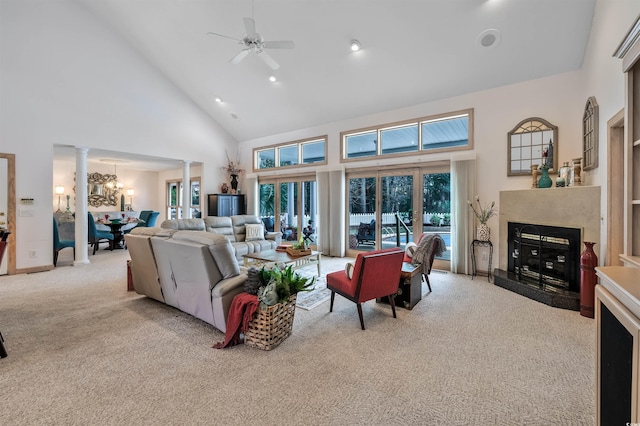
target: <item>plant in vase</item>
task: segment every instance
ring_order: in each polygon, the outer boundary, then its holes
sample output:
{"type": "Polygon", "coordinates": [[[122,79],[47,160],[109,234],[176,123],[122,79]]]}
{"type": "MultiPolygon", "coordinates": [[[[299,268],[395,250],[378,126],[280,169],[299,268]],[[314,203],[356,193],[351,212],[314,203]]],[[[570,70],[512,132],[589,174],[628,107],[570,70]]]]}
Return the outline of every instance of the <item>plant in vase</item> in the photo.
{"type": "Polygon", "coordinates": [[[244,169],[240,168],[239,164],[239,160],[237,157],[235,161],[231,161],[227,152],[226,154],[228,162],[226,166],[220,167],[230,179],[231,187],[234,191],[237,191],[238,183],[237,179],[240,174],[244,173],[244,169]]]}
{"type": "Polygon", "coordinates": [[[490,237],[490,229],[487,224],[487,221],[493,216],[497,215],[497,211],[495,208],[495,201],[490,203],[483,207],[480,201],[479,196],[475,196],[475,200],[478,206],[478,208],[474,207],[473,202],[467,201],[468,205],[470,206],[476,217],[479,221],[480,225],[477,231],[477,239],[481,241],[489,241],[490,237]]]}

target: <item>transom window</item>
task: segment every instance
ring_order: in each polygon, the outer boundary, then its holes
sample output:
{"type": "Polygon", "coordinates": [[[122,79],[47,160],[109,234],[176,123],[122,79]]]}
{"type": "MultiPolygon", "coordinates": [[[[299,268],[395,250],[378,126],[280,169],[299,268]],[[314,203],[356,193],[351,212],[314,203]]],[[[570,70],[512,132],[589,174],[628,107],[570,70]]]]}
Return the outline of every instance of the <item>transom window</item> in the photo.
{"type": "Polygon", "coordinates": [[[467,149],[472,149],[473,109],[466,110],[412,120],[364,129],[342,132],[341,137],[342,150],[341,161],[347,161],[370,157],[393,155],[413,155],[420,152],[449,151],[467,149]]]}
{"type": "Polygon", "coordinates": [[[304,140],[290,142],[268,147],[254,149],[254,170],[300,166],[316,164],[326,164],[326,143],[327,137],[323,136],[304,140]]]}

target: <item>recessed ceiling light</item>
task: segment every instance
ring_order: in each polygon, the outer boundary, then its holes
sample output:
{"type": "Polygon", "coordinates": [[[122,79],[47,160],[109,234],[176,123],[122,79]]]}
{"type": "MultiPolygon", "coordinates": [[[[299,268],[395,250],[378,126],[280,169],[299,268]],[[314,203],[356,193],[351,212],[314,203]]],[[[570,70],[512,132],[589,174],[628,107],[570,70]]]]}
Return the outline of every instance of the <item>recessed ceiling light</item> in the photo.
{"type": "Polygon", "coordinates": [[[223,102],[222,98],[218,97],[216,97],[215,100],[217,103],[223,103],[223,102]]]}
{"type": "Polygon", "coordinates": [[[501,40],[501,34],[499,30],[495,29],[487,29],[479,34],[477,38],[477,42],[481,47],[486,48],[494,47],[498,46],[501,40]]]}
{"type": "Polygon", "coordinates": [[[269,77],[269,81],[273,83],[277,81],[277,79],[274,75],[270,75],[269,77]]]}
{"type": "Polygon", "coordinates": [[[359,41],[357,40],[352,40],[350,46],[351,50],[354,52],[356,52],[360,50],[361,49],[361,45],[359,41]]]}

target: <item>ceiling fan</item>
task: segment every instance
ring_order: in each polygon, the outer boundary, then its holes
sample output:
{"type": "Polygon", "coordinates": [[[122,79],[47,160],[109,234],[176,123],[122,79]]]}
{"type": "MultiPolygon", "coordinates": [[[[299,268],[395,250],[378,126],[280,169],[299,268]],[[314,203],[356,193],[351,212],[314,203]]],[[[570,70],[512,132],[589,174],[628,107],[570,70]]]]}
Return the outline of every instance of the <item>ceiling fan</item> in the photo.
{"type": "Polygon", "coordinates": [[[255,21],[250,17],[243,18],[246,33],[239,39],[216,33],[208,32],[208,34],[222,37],[234,40],[245,47],[229,61],[232,64],[236,64],[243,60],[250,52],[254,52],[264,63],[274,70],[278,69],[279,65],[271,56],[266,53],[265,49],[291,49],[295,47],[293,41],[264,41],[262,37],[255,29],[255,21]]]}

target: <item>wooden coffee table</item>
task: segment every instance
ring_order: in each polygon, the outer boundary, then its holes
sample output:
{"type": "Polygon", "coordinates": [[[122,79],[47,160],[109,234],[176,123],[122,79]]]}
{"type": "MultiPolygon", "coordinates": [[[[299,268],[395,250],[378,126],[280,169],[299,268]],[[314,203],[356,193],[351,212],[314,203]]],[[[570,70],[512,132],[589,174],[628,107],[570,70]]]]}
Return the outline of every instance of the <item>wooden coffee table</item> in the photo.
{"type": "Polygon", "coordinates": [[[292,266],[293,271],[294,270],[312,265],[317,265],[318,276],[320,276],[321,264],[321,252],[313,251],[308,255],[295,257],[288,254],[289,253],[273,250],[264,251],[243,255],[245,267],[259,267],[273,263],[283,263],[288,266],[292,266]]]}

